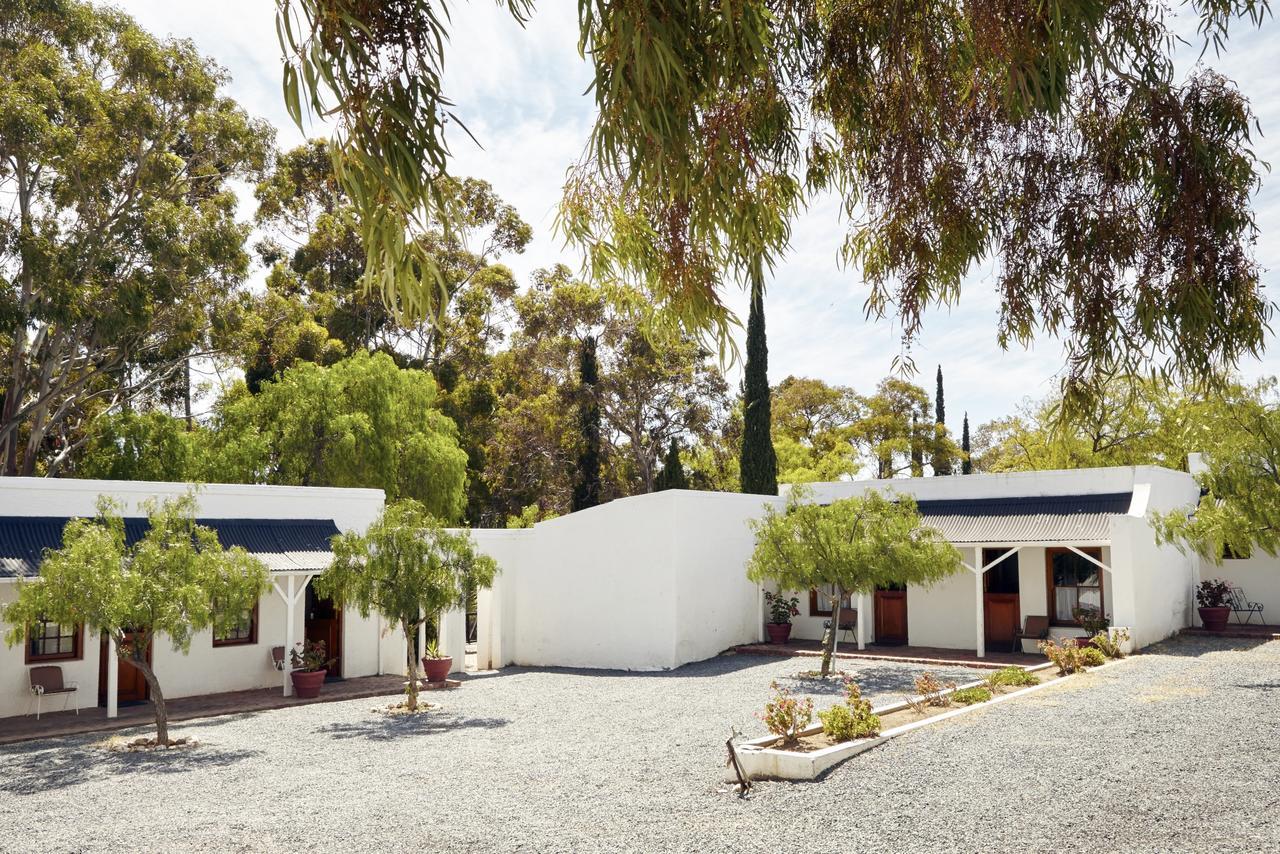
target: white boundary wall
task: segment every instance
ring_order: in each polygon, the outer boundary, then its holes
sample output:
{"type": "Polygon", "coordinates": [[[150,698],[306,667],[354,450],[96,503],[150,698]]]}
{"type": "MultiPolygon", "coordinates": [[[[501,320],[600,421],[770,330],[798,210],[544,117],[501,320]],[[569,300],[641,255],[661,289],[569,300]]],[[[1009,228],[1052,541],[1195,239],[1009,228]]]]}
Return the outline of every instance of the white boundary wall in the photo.
{"type": "MultiPolygon", "coordinates": [[[[214,648],[210,631],[195,635],[187,656],[175,651],[163,636],[153,646],[153,664],[167,699],[228,691],[282,686],[283,676],[270,663],[270,647],[285,645],[285,608],[282,598],[272,589],[260,599],[257,643],[214,648]]],[[[383,490],[219,484],[202,485],[197,493],[198,515],[208,518],[280,519],[333,519],[341,531],[364,530],[383,509],[383,490]]],[[[192,486],[182,483],[98,481],[69,479],[1,478],[0,483],[0,516],[94,516],[99,495],[109,495],[122,502],[125,516],[140,515],[139,504],[147,498],[165,499],[185,494],[192,486]]],[[[394,630],[381,632],[376,616],[365,620],[349,608],[343,615],[343,676],[351,677],[404,671],[404,645],[394,630]]],[[[26,713],[28,706],[28,679],[23,646],[8,647],[0,642],[0,717],[26,713]]],[[[85,632],[80,660],[53,662],[63,667],[64,679],[77,681],[80,706],[91,707],[97,705],[99,672],[99,636],[85,632]]],[[[300,598],[295,610],[295,643],[303,638],[305,598],[300,598]]],[[[13,600],[18,582],[4,581],[0,583],[0,603],[13,600]]]]}
{"type": "Polygon", "coordinates": [[[641,670],[659,670],[710,657],[729,647],[760,639],[759,589],[745,578],[745,564],[755,543],[746,523],[777,498],[680,490],[625,498],[516,531],[475,529],[471,533],[479,549],[495,558],[502,570],[493,590],[482,598],[478,644],[481,667],[511,664],[641,670]]]}

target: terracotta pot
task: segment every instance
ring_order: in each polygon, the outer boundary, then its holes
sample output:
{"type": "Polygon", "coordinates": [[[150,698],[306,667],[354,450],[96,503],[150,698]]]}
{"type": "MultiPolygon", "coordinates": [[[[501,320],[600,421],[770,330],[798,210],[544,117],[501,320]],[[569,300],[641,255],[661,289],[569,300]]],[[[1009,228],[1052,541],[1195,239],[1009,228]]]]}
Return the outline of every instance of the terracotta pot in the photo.
{"type": "Polygon", "coordinates": [[[423,657],[422,662],[425,674],[425,678],[427,682],[440,682],[445,681],[452,668],[452,657],[430,658],[423,657]]]}
{"type": "Polygon", "coordinates": [[[782,645],[788,642],[792,627],[790,623],[767,623],[765,626],[769,636],[771,643],[782,645]]]}
{"type": "Polygon", "coordinates": [[[290,674],[295,694],[298,698],[307,699],[318,697],[328,672],[325,668],[315,671],[292,670],[290,674]]]}
{"type": "Polygon", "coordinates": [[[1231,611],[1228,606],[1218,606],[1216,607],[1199,607],[1198,611],[1204,627],[1208,631],[1220,632],[1225,630],[1231,611]]]}

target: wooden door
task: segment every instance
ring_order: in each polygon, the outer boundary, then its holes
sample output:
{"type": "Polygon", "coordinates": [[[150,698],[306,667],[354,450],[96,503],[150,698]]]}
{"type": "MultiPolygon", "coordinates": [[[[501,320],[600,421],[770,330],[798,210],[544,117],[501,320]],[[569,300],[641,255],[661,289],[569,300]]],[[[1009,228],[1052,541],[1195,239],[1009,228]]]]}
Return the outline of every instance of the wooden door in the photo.
{"type": "MultiPolygon", "coordinates": [[[[117,657],[116,662],[118,673],[117,704],[122,705],[146,702],[149,698],[149,688],[141,672],[130,663],[117,657]]],[[[107,637],[105,633],[101,635],[100,645],[98,700],[100,706],[105,706],[107,702],[107,671],[110,655],[107,637]]],[[[149,644],[146,653],[146,661],[152,662],[153,644],[149,644]]],[[[130,640],[134,639],[134,634],[130,632],[124,636],[130,640]]]]}
{"type": "Polygon", "coordinates": [[[335,660],[328,668],[327,678],[342,678],[342,612],[330,599],[317,596],[309,584],[307,588],[304,635],[306,639],[313,642],[324,641],[327,657],[335,660]]]}
{"type": "Polygon", "coordinates": [[[1020,625],[1020,598],[1018,593],[996,593],[986,592],[984,596],[984,615],[986,641],[990,644],[1011,645],[1020,625]]]}
{"type": "Polygon", "coordinates": [[[907,595],[905,590],[877,590],[874,595],[874,621],[875,643],[887,645],[903,645],[908,642],[907,619],[907,595]]]}

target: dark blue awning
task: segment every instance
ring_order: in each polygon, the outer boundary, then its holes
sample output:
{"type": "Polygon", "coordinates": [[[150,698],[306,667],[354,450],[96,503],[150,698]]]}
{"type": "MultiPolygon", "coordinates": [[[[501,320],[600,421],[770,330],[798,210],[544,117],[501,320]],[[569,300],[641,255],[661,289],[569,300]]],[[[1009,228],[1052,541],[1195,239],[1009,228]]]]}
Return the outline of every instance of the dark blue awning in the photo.
{"type": "MultiPolygon", "coordinates": [[[[261,560],[273,571],[322,571],[331,564],[330,538],[340,532],[333,520],[311,519],[198,519],[197,523],[215,530],[224,548],[239,546],[261,560]]],[[[71,517],[0,516],[0,577],[33,577],[39,575],[39,567],[47,550],[61,548],[63,529],[71,517]]],[[[125,518],[126,542],[134,543],[143,537],[149,525],[145,518],[125,518]]]]}

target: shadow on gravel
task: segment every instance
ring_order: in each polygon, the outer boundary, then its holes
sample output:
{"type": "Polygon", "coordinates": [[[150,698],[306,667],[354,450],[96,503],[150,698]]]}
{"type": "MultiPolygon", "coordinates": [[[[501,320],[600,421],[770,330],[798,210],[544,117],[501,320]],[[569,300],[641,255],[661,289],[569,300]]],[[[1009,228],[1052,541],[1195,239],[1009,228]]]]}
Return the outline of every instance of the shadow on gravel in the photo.
{"type": "Polygon", "coordinates": [[[1141,651],[1141,656],[1198,657],[1208,654],[1233,651],[1247,652],[1265,644],[1275,642],[1264,638],[1217,638],[1202,636],[1178,636],[1147,647],[1141,651]]]}
{"type": "MultiPolygon", "coordinates": [[[[951,681],[962,683],[982,678],[983,674],[974,675],[969,671],[941,668],[923,668],[917,665],[905,666],[900,664],[868,665],[860,661],[853,667],[842,667],[858,684],[864,697],[871,698],[882,695],[901,694],[906,695],[913,694],[915,678],[927,669],[944,682],[951,681]]],[[[842,678],[833,675],[824,680],[818,677],[797,674],[792,676],[778,678],[778,682],[796,691],[815,696],[842,696],[844,692],[842,678]]]]}
{"type": "Polygon", "coordinates": [[[511,722],[507,719],[493,718],[461,717],[443,712],[429,712],[424,714],[408,715],[392,715],[373,713],[366,719],[354,722],[335,723],[317,728],[315,732],[328,735],[336,739],[362,738],[375,741],[386,741],[469,728],[494,729],[503,727],[511,722]]]}
{"type": "MultiPolygon", "coordinates": [[[[126,778],[136,774],[174,774],[227,766],[259,754],[256,750],[224,749],[205,744],[196,747],[148,752],[110,752],[89,742],[82,742],[9,749],[0,759],[0,794],[29,795],[78,784],[89,780],[116,777],[126,778]]],[[[120,783],[128,784],[127,778],[120,783]]]]}
{"type": "MultiPolygon", "coordinates": [[[[511,666],[483,674],[472,674],[462,677],[465,681],[484,679],[497,679],[529,673],[560,674],[596,678],[652,679],[717,677],[728,674],[775,665],[789,659],[780,656],[725,653],[716,657],[683,665],[672,670],[648,671],[569,667],[511,666]]],[[[817,669],[818,659],[805,660],[795,658],[797,672],[803,669],[817,669]]],[[[842,666],[850,663],[842,660],[842,666]]]]}

